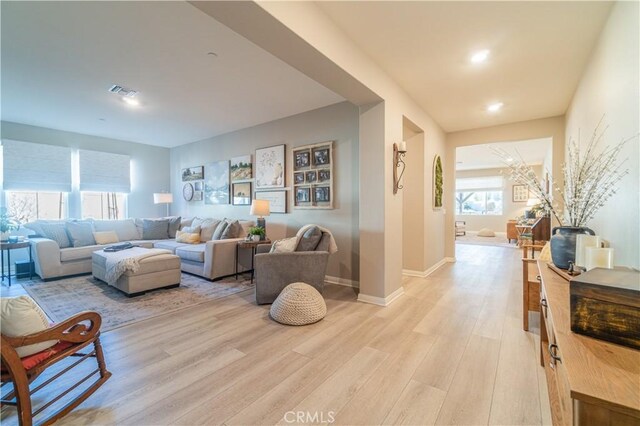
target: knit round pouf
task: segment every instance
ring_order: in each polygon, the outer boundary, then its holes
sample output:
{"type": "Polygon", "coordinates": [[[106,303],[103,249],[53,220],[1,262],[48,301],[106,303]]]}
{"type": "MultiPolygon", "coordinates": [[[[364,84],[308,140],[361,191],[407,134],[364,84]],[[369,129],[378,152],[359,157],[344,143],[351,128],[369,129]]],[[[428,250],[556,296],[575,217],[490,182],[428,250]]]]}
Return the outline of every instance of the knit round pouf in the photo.
{"type": "Polygon", "coordinates": [[[299,282],[290,284],[284,288],[280,294],[273,303],[270,310],[271,317],[277,322],[288,325],[305,325],[317,322],[324,318],[326,314],[326,304],[321,294],[313,287],[304,283],[299,282]]]}

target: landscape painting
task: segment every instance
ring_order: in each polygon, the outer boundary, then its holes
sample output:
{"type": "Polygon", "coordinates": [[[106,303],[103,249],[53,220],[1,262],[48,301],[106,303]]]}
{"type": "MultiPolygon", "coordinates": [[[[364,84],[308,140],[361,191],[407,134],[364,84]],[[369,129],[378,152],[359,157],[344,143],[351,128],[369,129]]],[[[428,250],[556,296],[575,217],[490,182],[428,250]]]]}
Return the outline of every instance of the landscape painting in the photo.
{"type": "Polygon", "coordinates": [[[229,195],[230,190],[229,185],[229,161],[220,161],[206,165],[206,175],[204,195],[205,204],[216,205],[229,204],[229,195]]]}
{"type": "Polygon", "coordinates": [[[252,178],[252,159],[250,154],[245,156],[233,157],[231,160],[230,172],[231,174],[231,182],[241,181],[248,180],[252,178]]]}
{"type": "Polygon", "coordinates": [[[204,166],[198,166],[196,167],[191,167],[182,169],[182,182],[201,180],[204,178],[204,166]]]}

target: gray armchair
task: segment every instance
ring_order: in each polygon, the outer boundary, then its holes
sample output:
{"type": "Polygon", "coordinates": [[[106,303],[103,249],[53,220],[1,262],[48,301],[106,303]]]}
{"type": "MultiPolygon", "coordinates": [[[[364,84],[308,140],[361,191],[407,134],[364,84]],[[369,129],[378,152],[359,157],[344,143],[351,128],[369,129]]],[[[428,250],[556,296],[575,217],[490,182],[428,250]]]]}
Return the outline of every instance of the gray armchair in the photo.
{"type": "Polygon", "coordinates": [[[322,238],[314,251],[299,251],[283,253],[267,253],[272,246],[266,245],[258,246],[257,252],[254,263],[256,284],[255,291],[257,304],[267,304],[272,303],[286,286],[295,282],[303,282],[315,287],[322,295],[326,270],[330,253],[328,251],[330,235],[323,232],[322,238]]]}

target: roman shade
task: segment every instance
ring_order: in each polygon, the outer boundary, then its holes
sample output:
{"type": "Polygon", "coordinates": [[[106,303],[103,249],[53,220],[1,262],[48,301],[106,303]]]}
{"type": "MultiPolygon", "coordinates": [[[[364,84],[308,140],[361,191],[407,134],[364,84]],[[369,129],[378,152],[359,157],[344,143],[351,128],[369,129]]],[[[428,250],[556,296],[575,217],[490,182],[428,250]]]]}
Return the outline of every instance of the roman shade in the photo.
{"type": "Polygon", "coordinates": [[[484,177],[458,178],[456,180],[456,191],[467,191],[482,190],[503,189],[503,180],[502,176],[486,176],[484,177]]]}
{"type": "Polygon", "coordinates": [[[71,192],[71,149],[66,147],[10,140],[3,140],[3,189],[13,191],[32,191],[71,192]]]}
{"type": "Polygon", "coordinates": [[[126,155],[84,150],[79,150],[80,191],[108,192],[129,193],[131,185],[130,182],[130,157],[126,155]]]}

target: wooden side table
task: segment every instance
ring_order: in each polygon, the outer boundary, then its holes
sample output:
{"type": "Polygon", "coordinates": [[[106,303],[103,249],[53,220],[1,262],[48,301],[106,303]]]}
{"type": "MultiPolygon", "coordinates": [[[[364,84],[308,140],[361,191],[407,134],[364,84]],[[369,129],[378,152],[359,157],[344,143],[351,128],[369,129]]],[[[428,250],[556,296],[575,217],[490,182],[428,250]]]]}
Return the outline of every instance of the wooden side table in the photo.
{"type": "Polygon", "coordinates": [[[32,278],[33,269],[32,262],[32,255],[30,243],[29,241],[24,241],[13,243],[6,241],[2,241],[4,242],[0,242],[0,256],[1,274],[0,279],[3,284],[6,277],[10,288],[11,284],[11,250],[19,249],[24,248],[28,248],[29,254],[29,276],[31,280],[32,278]],[[5,250],[7,253],[7,272],[5,275],[5,250]]]}
{"type": "MultiPolygon", "coordinates": [[[[264,244],[271,244],[271,240],[267,239],[263,240],[255,241],[250,241],[244,240],[238,242],[236,248],[235,271],[235,276],[237,280],[239,272],[238,273],[239,250],[242,249],[251,249],[251,283],[253,283],[254,275],[254,259],[256,252],[258,246],[264,244]]],[[[247,270],[242,272],[248,272],[247,270]]]]}

